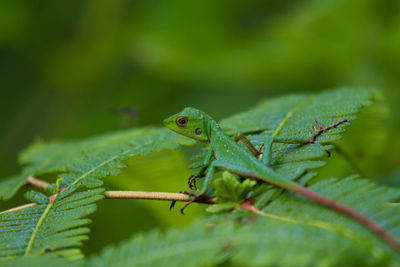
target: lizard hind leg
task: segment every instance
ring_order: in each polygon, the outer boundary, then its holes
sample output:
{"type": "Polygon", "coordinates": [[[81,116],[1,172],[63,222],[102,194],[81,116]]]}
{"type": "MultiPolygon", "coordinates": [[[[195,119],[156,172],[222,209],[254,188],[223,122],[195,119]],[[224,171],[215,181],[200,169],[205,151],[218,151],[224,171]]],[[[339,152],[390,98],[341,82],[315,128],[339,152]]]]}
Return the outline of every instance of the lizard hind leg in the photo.
{"type": "MultiPolygon", "coordinates": [[[[348,120],[344,119],[327,127],[323,128],[321,124],[318,119],[315,119],[317,126],[313,125],[314,132],[310,131],[312,136],[308,139],[299,139],[297,138],[272,136],[266,133],[264,141],[264,151],[262,157],[262,161],[264,165],[269,166],[271,158],[272,143],[300,144],[299,145],[313,144],[317,144],[317,138],[322,134],[332,129],[336,128],[342,124],[348,122],[348,120]]],[[[329,157],[331,152],[327,151],[329,157]]]]}
{"type": "Polygon", "coordinates": [[[199,200],[203,195],[206,195],[203,193],[196,194],[190,191],[187,190],[180,192],[186,194],[190,196],[193,196],[193,198],[185,203],[184,205],[180,210],[181,214],[185,215],[184,214],[184,211],[186,207],[187,207],[194,202],[199,200]]]}
{"type": "Polygon", "coordinates": [[[180,210],[181,214],[184,215],[184,211],[186,207],[187,207],[191,204],[196,201],[196,198],[194,198],[192,199],[185,203],[185,204],[180,210]]]}
{"type": "Polygon", "coordinates": [[[346,119],[344,119],[327,127],[323,128],[321,124],[317,118],[315,118],[315,123],[316,121],[317,126],[313,125],[314,134],[312,135],[310,139],[304,141],[305,144],[312,143],[316,144],[316,139],[323,133],[335,128],[336,128],[342,124],[348,122],[348,120],[346,119]]]}
{"type": "MultiPolygon", "coordinates": [[[[191,196],[195,197],[194,198],[188,201],[180,210],[180,211],[184,216],[183,210],[192,203],[196,201],[201,197],[200,195],[193,192],[189,190],[184,190],[186,191],[181,191],[178,193],[185,194],[191,196]]],[[[171,212],[173,208],[174,208],[177,201],[175,200],[173,200],[170,205],[169,209],[171,212]]]]}

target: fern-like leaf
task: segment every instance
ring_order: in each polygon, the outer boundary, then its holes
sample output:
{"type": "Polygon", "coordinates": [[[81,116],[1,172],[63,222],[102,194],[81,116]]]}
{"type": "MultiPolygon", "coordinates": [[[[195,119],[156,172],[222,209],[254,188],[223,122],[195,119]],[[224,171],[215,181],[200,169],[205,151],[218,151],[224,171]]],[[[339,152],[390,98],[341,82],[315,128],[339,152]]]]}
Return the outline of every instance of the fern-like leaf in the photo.
{"type": "MultiPolygon", "coordinates": [[[[265,101],[256,107],[246,112],[240,113],[230,118],[221,121],[221,127],[228,132],[233,133],[241,133],[262,131],[264,133],[248,135],[248,137],[257,147],[263,142],[265,132],[275,137],[289,137],[295,139],[306,140],[311,137],[312,126],[317,118],[323,126],[329,126],[338,122],[344,119],[350,121],[356,118],[355,115],[364,106],[371,104],[378,93],[376,90],[368,89],[341,88],[336,90],[329,91],[322,93],[305,95],[305,94],[285,96],[265,101]]],[[[326,150],[332,149],[332,142],[341,138],[341,134],[344,130],[342,128],[348,124],[346,123],[323,134],[317,138],[318,144],[313,144],[303,145],[276,143],[273,146],[271,167],[288,177],[296,177],[305,171],[323,166],[325,163],[322,159],[327,156],[326,150]]]]}
{"type": "Polygon", "coordinates": [[[62,267],[84,267],[84,260],[79,260],[73,261],[53,255],[46,254],[39,257],[33,256],[20,257],[14,260],[6,262],[1,262],[1,267],[16,267],[14,266],[23,267],[55,267],[53,266],[62,267]]]}
{"type": "Polygon", "coordinates": [[[14,176],[4,180],[0,182],[0,199],[7,200],[11,198],[21,187],[27,183],[27,181],[26,176],[22,175],[18,175],[20,176],[14,176]]]}
{"type": "MultiPolygon", "coordinates": [[[[239,204],[249,197],[256,198],[256,206],[259,210],[255,224],[241,224],[226,221],[225,215],[218,215],[215,223],[208,228],[203,226],[203,222],[185,230],[171,230],[165,235],[155,232],[149,235],[137,237],[119,247],[106,249],[101,256],[92,258],[88,265],[110,264],[123,266],[148,265],[215,265],[229,260],[238,265],[259,264],[284,265],[291,266],[318,264],[333,265],[358,263],[365,264],[395,263],[398,258],[394,251],[378,238],[355,222],[337,213],[301,197],[266,184],[258,185],[253,181],[240,182],[234,176],[216,181],[217,200],[223,203],[210,207],[215,212],[236,210],[234,217],[250,221],[246,211],[239,204]],[[328,256],[323,259],[316,256],[322,253],[328,256]]],[[[26,165],[21,174],[0,183],[0,198],[9,199],[26,181],[25,176],[59,172],[59,182],[47,188],[55,192],[60,188],[64,189],[54,201],[37,192],[28,192],[25,196],[39,205],[20,211],[0,214],[0,254],[5,260],[22,255],[31,256],[44,254],[65,256],[74,259],[82,256],[77,247],[86,236],[88,229],[82,226],[90,221],[84,217],[95,210],[94,202],[102,198],[102,188],[78,192],[81,185],[90,188],[102,186],[102,177],[118,174],[124,166],[123,162],[131,156],[142,155],[155,151],[177,148],[179,144],[192,145],[193,141],[175,134],[166,129],[142,128],[133,130],[99,136],[80,141],[41,143],[36,143],[21,154],[20,161],[26,165]]],[[[266,132],[277,137],[289,137],[303,140],[310,138],[310,129],[315,117],[326,127],[343,119],[351,121],[360,108],[371,103],[377,93],[373,90],[357,89],[341,89],[316,95],[296,95],[268,100],[252,110],[237,115],[220,123],[230,133],[246,133],[253,145],[260,146],[266,132]]],[[[397,205],[388,206],[388,202],[396,201],[400,196],[399,191],[391,188],[378,187],[370,182],[355,178],[318,180],[311,183],[311,189],[357,209],[375,220],[394,235],[399,238],[399,216],[393,216],[399,212],[397,205]]],[[[316,174],[308,170],[322,166],[326,150],[332,148],[332,142],[340,138],[344,124],[318,137],[318,144],[299,145],[283,144],[273,144],[272,166],[276,171],[293,178],[303,174],[299,182],[306,183],[316,174]]]]}
{"type": "MultiPolygon", "coordinates": [[[[383,242],[379,238],[351,219],[291,193],[284,193],[272,203],[265,206],[265,199],[261,202],[262,194],[258,198],[258,206],[264,206],[261,213],[246,218],[237,213],[227,216],[221,215],[198,222],[186,229],[172,229],[163,234],[157,230],[145,235],[139,235],[121,245],[108,247],[101,254],[90,259],[89,266],[207,266],[214,266],[227,261],[234,265],[245,266],[262,265],[289,266],[397,266],[400,258],[396,251],[383,242]],[[235,223],[235,218],[241,218],[242,223],[235,223]]],[[[388,204],[400,197],[400,190],[387,187],[380,187],[367,180],[350,177],[345,179],[328,179],[315,184],[311,188],[316,191],[359,209],[378,221],[399,238],[400,222],[400,206],[388,204]]]]}
{"type": "Polygon", "coordinates": [[[166,129],[154,128],[143,128],[98,136],[80,141],[75,141],[53,142],[48,143],[38,142],[31,146],[20,155],[20,162],[27,165],[23,170],[20,176],[9,178],[1,183],[0,198],[7,199],[11,198],[20,187],[27,183],[26,177],[29,175],[41,175],[47,173],[52,173],[61,172],[62,182],[60,186],[66,187],[72,184],[83,184],[90,188],[99,186],[103,183],[99,179],[109,175],[115,175],[120,173],[119,169],[125,166],[122,162],[128,158],[137,155],[144,155],[149,153],[166,149],[176,149],[180,143],[186,145],[193,144],[192,140],[177,135],[166,129]]]}
{"type": "Polygon", "coordinates": [[[27,193],[27,197],[38,204],[36,206],[24,209],[17,212],[7,212],[0,214],[0,258],[4,260],[23,255],[38,255],[46,253],[59,255],[74,259],[82,257],[80,250],[74,247],[81,245],[82,241],[87,239],[88,228],[83,226],[91,221],[85,217],[94,212],[96,208],[95,202],[103,198],[103,188],[98,188],[91,190],[71,194],[71,190],[66,190],[60,193],[54,201],[51,200],[44,195],[38,192],[31,191],[27,193]]]}
{"type": "MultiPolygon", "coordinates": [[[[0,198],[9,199],[22,186],[28,182],[23,177],[55,172],[60,172],[63,179],[61,186],[65,187],[71,184],[83,184],[90,188],[100,186],[102,182],[99,178],[120,173],[120,168],[124,167],[123,161],[134,155],[142,155],[161,150],[177,148],[179,144],[186,145],[193,145],[193,141],[175,134],[166,129],[154,128],[141,128],[132,130],[103,135],[80,141],[74,141],[45,143],[39,142],[34,144],[21,154],[20,162],[26,165],[21,175],[7,179],[0,184],[4,189],[0,191],[0,198]]],[[[364,89],[339,89],[316,95],[295,95],[268,100],[251,110],[234,116],[221,122],[222,127],[227,131],[233,133],[241,133],[265,131],[271,132],[272,136],[301,138],[306,139],[310,137],[309,133],[313,121],[316,116],[323,125],[329,125],[343,118],[350,120],[355,119],[354,115],[361,107],[370,103],[377,91],[364,89]]],[[[323,166],[324,162],[320,160],[332,146],[323,144],[339,139],[342,128],[338,127],[321,136],[317,141],[321,144],[316,144],[299,147],[298,145],[278,144],[274,145],[272,166],[278,171],[291,177],[301,174],[306,170],[323,166]]],[[[263,142],[263,134],[248,136],[254,144],[259,145],[263,142]]]]}

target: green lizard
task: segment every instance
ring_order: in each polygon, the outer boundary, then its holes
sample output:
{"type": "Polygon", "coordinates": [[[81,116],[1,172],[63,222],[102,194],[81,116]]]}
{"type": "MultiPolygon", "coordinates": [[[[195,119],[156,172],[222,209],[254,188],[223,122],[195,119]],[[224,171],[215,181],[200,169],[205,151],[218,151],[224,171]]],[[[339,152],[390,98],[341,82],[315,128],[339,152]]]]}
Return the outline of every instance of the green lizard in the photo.
{"type": "MultiPolygon", "coordinates": [[[[256,150],[252,148],[248,150],[236,143],[236,139],[247,140],[243,137],[234,139],[228,136],[220,127],[217,122],[205,113],[197,109],[188,107],[179,113],[164,120],[164,125],[177,133],[205,143],[209,145],[208,153],[204,161],[202,171],[193,178],[203,175],[207,169],[204,182],[200,191],[196,194],[186,191],[185,192],[194,197],[181,209],[181,213],[186,206],[204,196],[210,188],[212,184],[213,174],[216,168],[228,171],[243,177],[262,181],[299,194],[346,215],[358,221],[380,237],[400,252],[400,242],[394,237],[374,221],[361,213],[351,208],[319,194],[285,177],[268,167],[270,159],[272,142],[296,143],[307,144],[316,142],[316,138],[325,131],[334,128],[347,121],[346,119],[326,128],[322,128],[318,121],[318,128],[316,134],[307,140],[297,140],[289,138],[272,138],[266,134],[264,145],[264,150],[261,160],[254,156],[256,150]]],[[[250,142],[243,141],[247,147],[251,147],[250,142]]]]}

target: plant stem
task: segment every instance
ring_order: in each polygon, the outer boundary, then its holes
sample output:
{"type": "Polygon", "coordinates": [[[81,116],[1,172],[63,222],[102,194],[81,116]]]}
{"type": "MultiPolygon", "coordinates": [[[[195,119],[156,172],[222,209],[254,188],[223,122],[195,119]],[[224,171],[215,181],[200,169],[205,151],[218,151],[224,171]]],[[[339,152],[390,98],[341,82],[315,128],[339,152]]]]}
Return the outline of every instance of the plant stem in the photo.
{"type": "Polygon", "coordinates": [[[47,188],[49,185],[50,184],[46,182],[35,178],[35,177],[31,175],[27,177],[27,181],[31,184],[35,186],[43,189],[47,189],[47,188]]]}
{"type": "Polygon", "coordinates": [[[0,214],[2,214],[8,212],[14,212],[19,211],[26,208],[33,207],[37,205],[37,203],[30,203],[28,204],[27,204],[13,208],[0,212],[0,214]]]}
{"type": "MultiPolygon", "coordinates": [[[[190,200],[189,196],[185,194],[179,193],[157,192],[135,191],[106,191],[103,193],[106,199],[137,199],[156,200],[177,201],[181,201],[186,202],[190,200]]],[[[28,176],[27,179],[32,185],[45,189],[48,187],[49,183],[39,180],[32,176],[28,176]]],[[[37,203],[30,203],[17,207],[13,208],[0,212],[0,214],[8,212],[12,212],[19,211],[26,208],[32,207],[37,205],[37,203]]],[[[215,203],[215,198],[208,198],[204,199],[200,199],[193,202],[211,204],[215,203]]],[[[54,201],[58,193],[49,197],[51,199],[48,201],[54,201]]]]}
{"type": "MultiPolygon", "coordinates": [[[[155,200],[178,201],[189,201],[190,199],[188,195],[180,193],[157,192],[135,191],[107,191],[105,192],[104,193],[105,197],[111,199],[142,199],[155,200]]],[[[199,200],[200,203],[215,203],[215,200],[212,198],[207,199],[199,200]]]]}

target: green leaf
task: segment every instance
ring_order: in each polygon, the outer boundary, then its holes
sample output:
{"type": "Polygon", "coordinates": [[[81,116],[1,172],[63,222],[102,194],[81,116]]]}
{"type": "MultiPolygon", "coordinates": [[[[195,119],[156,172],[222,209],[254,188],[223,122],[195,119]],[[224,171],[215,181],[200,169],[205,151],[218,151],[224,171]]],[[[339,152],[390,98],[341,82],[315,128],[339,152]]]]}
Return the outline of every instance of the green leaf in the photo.
{"type": "Polygon", "coordinates": [[[33,202],[43,204],[47,204],[49,201],[48,197],[45,195],[39,192],[33,191],[29,191],[25,193],[25,198],[33,202]]]}
{"type": "Polygon", "coordinates": [[[84,260],[79,260],[73,261],[63,258],[58,257],[57,255],[52,254],[48,255],[36,256],[32,256],[20,257],[15,259],[11,261],[4,262],[0,262],[3,267],[12,267],[16,266],[21,267],[51,267],[55,266],[60,267],[84,267],[84,260]]]}
{"type": "Polygon", "coordinates": [[[217,204],[211,205],[206,210],[211,213],[216,213],[227,212],[240,207],[239,204],[245,201],[249,194],[257,183],[255,180],[247,179],[241,182],[240,181],[238,176],[225,171],[222,175],[222,178],[219,178],[214,181],[215,189],[215,193],[217,204]]]}
{"type": "Polygon", "coordinates": [[[218,213],[229,212],[239,207],[239,204],[235,202],[221,202],[223,203],[219,203],[208,206],[206,210],[207,212],[216,214],[218,213]]]}
{"type": "MultiPolygon", "coordinates": [[[[398,266],[399,254],[380,239],[356,222],[340,214],[292,193],[287,192],[271,203],[257,206],[264,206],[261,213],[246,217],[236,213],[229,216],[221,215],[196,222],[186,229],[172,229],[163,234],[158,230],[145,235],[138,235],[118,246],[111,246],[103,250],[100,255],[89,258],[89,266],[181,266],[214,266],[226,261],[236,266],[270,265],[283,266],[398,266]],[[235,218],[241,218],[241,224],[235,218]]],[[[350,177],[343,179],[333,178],[318,182],[310,188],[356,208],[378,221],[396,237],[400,237],[400,205],[387,204],[400,198],[400,189],[378,186],[367,180],[350,177]]]]}
{"type": "Polygon", "coordinates": [[[28,182],[25,175],[19,175],[19,176],[15,176],[8,178],[3,181],[0,182],[0,199],[7,200],[11,198],[20,188],[28,182]]]}
{"type": "Polygon", "coordinates": [[[79,141],[73,141],[51,142],[47,143],[39,142],[35,143],[22,153],[20,157],[20,162],[27,165],[23,170],[21,175],[16,177],[11,178],[3,182],[4,188],[0,189],[0,197],[6,199],[11,198],[20,187],[26,183],[25,177],[29,175],[41,175],[47,173],[52,173],[61,172],[60,176],[62,179],[61,186],[66,187],[73,184],[78,186],[82,184],[89,188],[97,187],[102,185],[100,178],[111,175],[116,175],[120,173],[120,169],[126,166],[121,162],[133,156],[143,155],[153,152],[168,149],[174,149],[178,148],[179,144],[192,145],[194,141],[177,135],[166,129],[154,128],[139,128],[136,129],[97,136],[79,141]]]}
{"type": "Polygon", "coordinates": [[[231,201],[238,202],[243,201],[251,190],[256,184],[257,182],[254,180],[247,179],[242,182],[239,181],[239,177],[227,171],[222,173],[222,178],[216,179],[214,183],[215,187],[215,193],[217,200],[222,202],[227,201],[231,201]]]}
{"type": "MultiPolygon", "coordinates": [[[[210,212],[217,213],[235,211],[228,215],[220,214],[211,220],[197,222],[191,228],[170,230],[164,235],[157,231],[147,235],[140,235],[118,247],[109,247],[99,256],[90,258],[89,265],[153,266],[166,265],[215,265],[227,262],[236,265],[280,265],[284,266],[335,265],[394,265],[399,258],[395,251],[375,235],[353,220],[297,195],[269,185],[241,179],[226,172],[215,183],[215,193],[219,203],[208,208],[210,212]],[[255,206],[260,212],[250,213],[239,205],[249,197],[255,198],[255,206]]],[[[7,260],[20,256],[56,255],[71,259],[82,258],[80,250],[76,248],[87,236],[88,228],[82,226],[90,222],[85,217],[94,211],[96,201],[103,197],[101,188],[79,192],[83,184],[87,189],[101,186],[103,177],[118,174],[127,158],[160,150],[177,148],[179,144],[190,145],[194,142],[164,129],[142,128],[99,136],[79,141],[44,143],[36,143],[21,154],[21,163],[26,164],[21,176],[3,182],[11,193],[0,191],[0,197],[9,197],[26,182],[24,177],[28,174],[39,175],[47,173],[58,173],[57,183],[49,187],[56,192],[57,188],[62,190],[54,202],[39,192],[27,192],[26,197],[39,205],[19,211],[0,214],[0,256],[7,260]]],[[[340,179],[313,179],[316,173],[308,170],[324,166],[325,150],[332,148],[332,142],[340,139],[344,125],[318,136],[318,144],[299,145],[283,144],[274,144],[271,167],[290,178],[295,179],[321,194],[353,207],[376,221],[394,236],[399,237],[400,214],[399,206],[395,203],[400,197],[399,189],[387,187],[379,187],[372,183],[355,177],[340,179]]],[[[269,132],[272,136],[308,139],[314,118],[318,117],[323,126],[328,126],[345,118],[352,121],[360,108],[371,103],[377,93],[373,90],[357,89],[341,89],[316,95],[296,95],[268,100],[253,109],[223,121],[222,125],[231,133],[246,133],[251,142],[258,147],[264,142],[264,135],[269,132]]]]}
{"type": "Polygon", "coordinates": [[[310,123],[313,123],[315,118],[320,119],[322,123],[324,119],[332,122],[347,115],[357,113],[361,107],[372,104],[372,100],[376,97],[379,91],[375,89],[363,88],[341,88],[316,94],[300,94],[277,97],[263,101],[257,106],[245,112],[242,112],[221,121],[221,126],[225,131],[237,133],[255,132],[261,130],[272,131],[276,131],[276,135],[281,134],[284,136],[291,136],[298,134],[308,139],[308,133],[310,129],[310,123]],[[300,133],[293,132],[294,124],[298,128],[306,130],[300,133]],[[337,118],[333,121],[332,118],[337,118]]]}
{"type": "Polygon", "coordinates": [[[29,255],[54,254],[72,259],[76,259],[82,257],[80,250],[73,248],[82,244],[82,241],[86,240],[89,229],[83,226],[91,222],[85,217],[94,212],[96,208],[95,202],[103,198],[102,193],[104,189],[98,188],[91,190],[70,194],[72,190],[67,190],[59,194],[54,202],[48,201],[44,203],[42,194],[35,192],[30,192],[29,195],[33,200],[39,200],[38,205],[15,212],[7,212],[0,214],[0,248],[0,259],[11,259],[18,256],[29,255]]]}
{"type": "MultiPolygon", "coordinates": [[[[261,133],[248,135],[248,137],[257,148],[264,142],[264,134],[269,133],[270,135],[282,138],[288,138],[306,140],[311,137],[310,131],[317,118],[324,128],[345,119],[350,121],[356,118],[354,114],[358,113],[361,108],[372,103],[373,100],[379,95],[379,91],[365,88],[342,88],[317,94],[311,94],[307,95],[303,94],[286,96],[268,100],[253,108],[246,112],[240,113],[230,118],[221,121],[221,127],[225,130],[231,133],[242,133],[264,131],[261,133]]],[[[271,166],[278,172],[290,177],[295,178],[307,170],[318,168],[325,165],[323,158],[327,157],[327,151],[333,147],[333,142],[341,138],[341,134],[344,126],[349,124],[345,123],[338,127],[320,135],[317,140],[318,144],[301,145],[276,143],[273,145],[271,166]]]]}
{"type": "MultiPolygon", "coordinates": [[[[101,186],[103,182],[99,179],[106,176],[119,174],[121,168],[126,167],[122,162],[130,157],[167,149],[176,149],[180,144],[187,145],[192,145],[194,141],[176,134],[167,129],[151,128],[141,128],[132,130],[102,135],[79,141],[52,142],[48,143],[38,142],[31,146],[20,155],[20,162],[27,165],[23,170],[21,176],[11,178],[3,182],[8,190],[0,191],[0,198],[9,199],[27,181],[22,178],[31,175],[61,172],[60,176],[62,180],[61,186],[65,187],[71,184],[82,185],[91,188],[101,186]]],[[[315,117],[319,119],[322,125],[326,126],[345,118],[351,120],[355,118],[353,114],[357,112],[361,107],[370,104],[376,94],[376,90],[344,88],[315,95],[295,95],[277,98],[265,101],[255,108],[232,117],[221,122],[223,128],[232,133],[242,132],[240,133],[263,131],[272,132],[272,136],[308,139],[310,130],[315,117]]],[[[321,135],[317,144],[303,146],[284,144],[275,144],[273,148],[272,165],[277,171],[295,178],[306,170],[320,167],[326,164],[320,159],[326,156],[326,150],[332,148],[331,144],[322,145],[339,139],[342,130],[341,126],[321,135]]],[[[258,147],[263,141],[264,134],[254,134],[247,137],[258,147]]]]}

